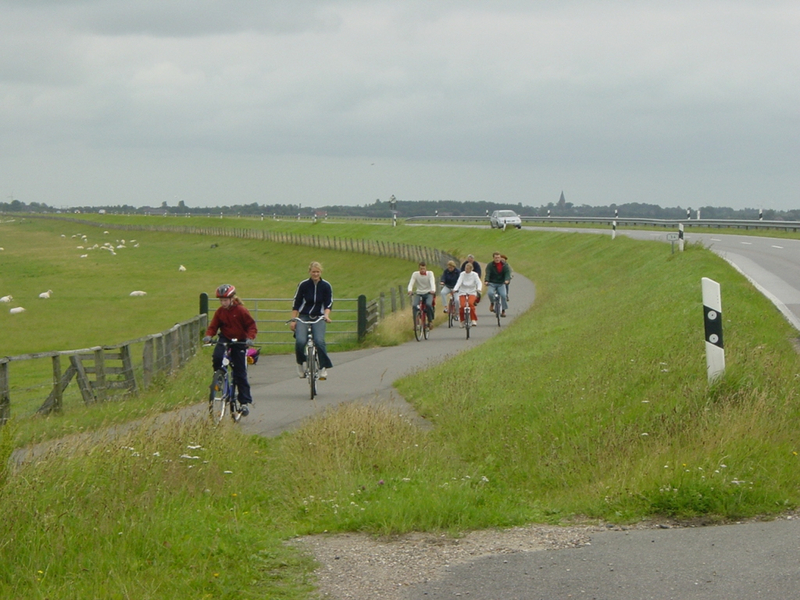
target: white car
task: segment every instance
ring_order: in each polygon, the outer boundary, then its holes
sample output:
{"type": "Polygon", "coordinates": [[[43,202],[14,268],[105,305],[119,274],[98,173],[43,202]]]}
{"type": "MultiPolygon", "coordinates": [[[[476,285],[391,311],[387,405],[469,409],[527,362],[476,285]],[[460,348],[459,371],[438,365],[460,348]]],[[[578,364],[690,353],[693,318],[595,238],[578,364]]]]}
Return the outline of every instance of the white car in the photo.
{"type": "Polygon", "coordinates": [[[522,225],[521,217],[511,210],[495,210],[490,217],[490,222],[491,228],[498,228],[502,229],[508,226],[513,226],[520,229],[522,225]]]}

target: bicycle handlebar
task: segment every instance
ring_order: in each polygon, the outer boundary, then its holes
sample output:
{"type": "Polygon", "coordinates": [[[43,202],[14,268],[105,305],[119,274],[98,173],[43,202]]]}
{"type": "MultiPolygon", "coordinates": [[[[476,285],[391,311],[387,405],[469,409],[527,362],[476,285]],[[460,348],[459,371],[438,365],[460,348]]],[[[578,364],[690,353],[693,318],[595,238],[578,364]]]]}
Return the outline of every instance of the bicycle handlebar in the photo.
{"type": "Polygon", "coordinates": [[[312,320],[305,320],[298,317],[294,317],[285,322],[288,324],[292,322],[293,321],[298,321],[302,322],[306,324],[314,324],[320,321],[325,319],[325,315],[321,315],[316,318],[312,320]]]}
{"type": "Polygon", "coordinates": [[[220,344],[224,346],[234,346],[238,345],[245,346],[248,344],[245,342],[241,342],[237,339],[233,339],[228,342],[221,342],[218,338],[214,338],[207,344],[203,344],[204,347],[207,347],[215,345],[220,344]]]}

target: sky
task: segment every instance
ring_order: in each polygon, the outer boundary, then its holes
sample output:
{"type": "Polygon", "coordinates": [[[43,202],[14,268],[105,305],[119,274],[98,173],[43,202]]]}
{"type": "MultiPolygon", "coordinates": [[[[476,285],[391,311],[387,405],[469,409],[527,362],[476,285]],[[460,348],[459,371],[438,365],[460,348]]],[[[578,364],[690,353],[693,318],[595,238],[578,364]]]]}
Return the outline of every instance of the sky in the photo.
{"type": "Polygon", "coordinates": [[[540,206],[564,198],[576,205],[600,206],[638,202],[671,207],[709,206],[787,210],[800,208],[800,4],[795,0],[658,1],[602,0],[0,0],[0,201],[40,202],[56,207],[119,205],[204,207],[235,204],[368,205],[378,199],[484,201],[540,206]]]}

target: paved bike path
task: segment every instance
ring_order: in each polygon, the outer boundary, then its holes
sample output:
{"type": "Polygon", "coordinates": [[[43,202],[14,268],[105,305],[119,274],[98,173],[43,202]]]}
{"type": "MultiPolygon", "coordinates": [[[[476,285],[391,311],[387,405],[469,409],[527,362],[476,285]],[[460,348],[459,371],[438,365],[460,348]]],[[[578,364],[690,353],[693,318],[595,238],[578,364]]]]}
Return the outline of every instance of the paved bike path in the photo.
{"type": "MultiPolygon", "coordinates": [[[[319,382],[317,398],[310,400],[308,382],[296,376],[294,355],[264,356],[248,372],[254,403],[250,414],[239,423],[245,433],[272,436],[300,425],[303,420],[329,407],[352,401],[386,403],[410,415],[416,414],[392,386],[395,380],[476,347],[486,340],[514,324],[514,319],[532,306],[535,296],[535,285],[528,279],[516,273],[510,287],[511,300],[506,316],[499,327],[493,314],[489,314],[489,303],[485,295],[478,307],[478,325],[470,330],[470,340],[466,339],[465,331],[459,327],[448,328],[441,306],[437,306],[436,324],[428,340],[412,341],[396,346],[330,354],[334,367],[328,370],[328,379],[319,382]]],[[[409,317],[409,329],[413,326],[409,317]]]]}

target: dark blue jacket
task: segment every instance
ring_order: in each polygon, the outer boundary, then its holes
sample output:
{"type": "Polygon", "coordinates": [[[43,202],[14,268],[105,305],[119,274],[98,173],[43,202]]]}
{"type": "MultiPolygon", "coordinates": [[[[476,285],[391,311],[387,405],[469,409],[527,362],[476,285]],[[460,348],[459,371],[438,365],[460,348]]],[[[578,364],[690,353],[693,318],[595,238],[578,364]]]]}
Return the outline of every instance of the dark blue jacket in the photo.
{"type": "Polygon", "coordinates": [[[460,272],[458,268],[454,268],[452,272],[447,268],[445,268],[440,279],[440,283],[444,286],[452,290],[452,289],[457,283],[460,272]]]}
{"type": "Polygon", "coordinates": [[[294,298],[292,310],[296,310],[301,315],[306,315],[310,317],[317,317],[323,315],[325,310],[332,308],[333,298],[332,287],[326,280],[322,279],[316,283],[310,278],[303,281],[298,285],[294,298]]]}

